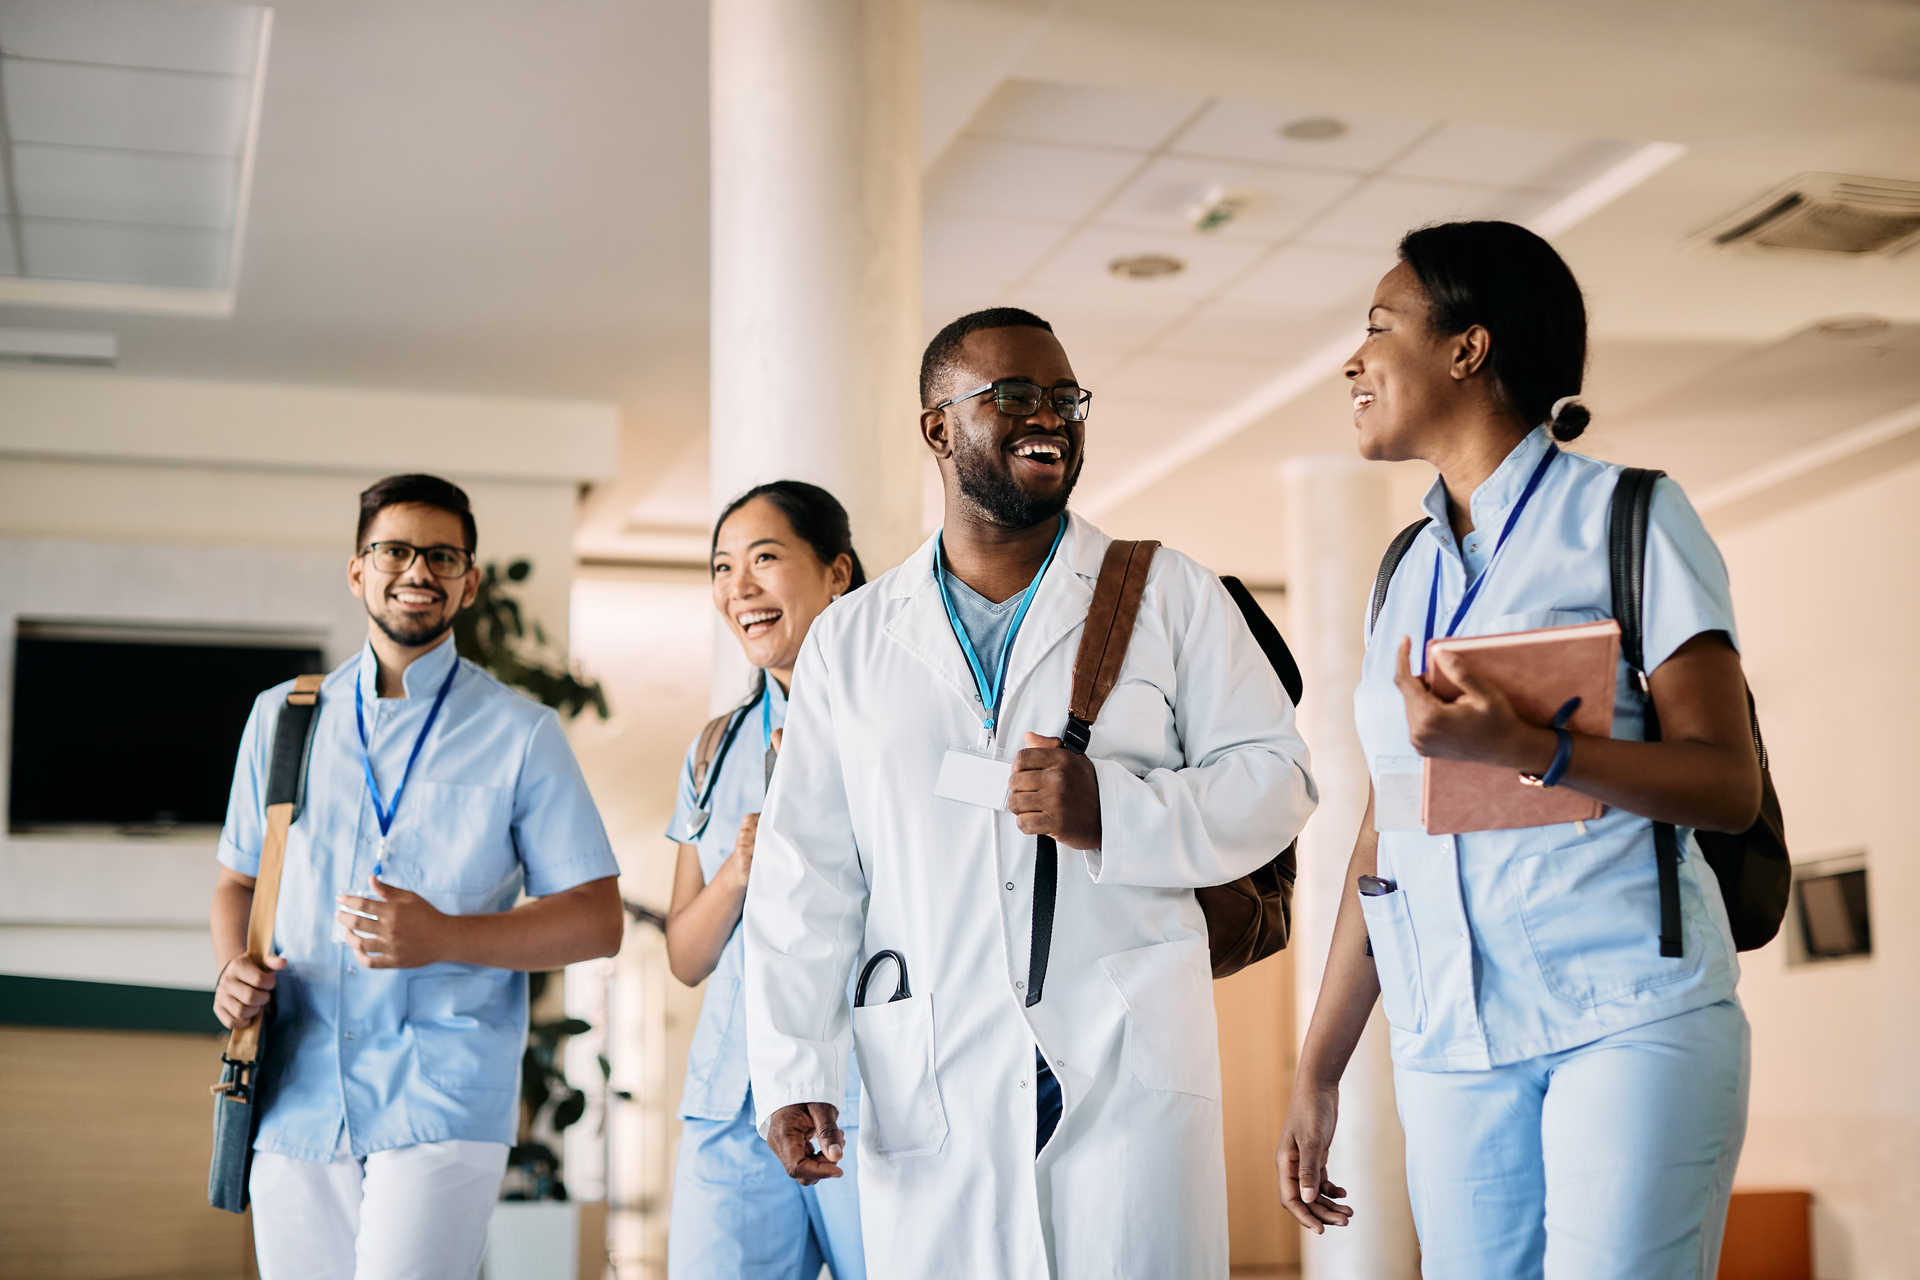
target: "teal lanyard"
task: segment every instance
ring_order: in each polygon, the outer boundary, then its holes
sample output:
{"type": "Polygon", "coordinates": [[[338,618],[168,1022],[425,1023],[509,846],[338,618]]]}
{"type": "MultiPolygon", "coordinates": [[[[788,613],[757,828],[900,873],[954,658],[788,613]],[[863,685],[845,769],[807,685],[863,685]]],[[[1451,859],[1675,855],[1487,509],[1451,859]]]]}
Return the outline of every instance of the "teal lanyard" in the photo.
{"type": "Polygon", "coordinates": [[[1064,514],[1060,517],[1060,525],[1044,562],[1025,591],[1000,648],[995,680],[990,685],[974,647],[958,617],[945,578],[943,540],[936,539],[934,573],[950,625],[963,651],[973,675],[986,716],[983,728],[987,743],[991,743],[996,727],[1008,672],[1008,660],[1016,637],[1030,606],[1064,536],[1066,521],[1064,514]]]}

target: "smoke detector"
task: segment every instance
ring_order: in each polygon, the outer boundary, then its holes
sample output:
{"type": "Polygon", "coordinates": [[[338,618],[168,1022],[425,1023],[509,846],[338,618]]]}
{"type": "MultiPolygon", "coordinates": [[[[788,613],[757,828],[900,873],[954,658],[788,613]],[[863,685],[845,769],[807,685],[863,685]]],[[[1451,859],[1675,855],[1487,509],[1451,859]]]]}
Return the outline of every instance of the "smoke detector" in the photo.
{"type": "Polygon", "coordinates": [[[1831,173],[1806,173],[1793,178],[1693,238],[1689,246],[1736,247],[1862,256],[1892,256],[1920,241],[1920,183],[1831,173]]]}
{"type": "Polygon", "coordinates": [[[1113,259],[1109,264],[1109,272],[1118,278],[1136,280],[1150,280],[1173,276],[1183,271],[1186,265],[1181,259],[1166,254],[1154,253],[1142,253],[1113,259]]]}

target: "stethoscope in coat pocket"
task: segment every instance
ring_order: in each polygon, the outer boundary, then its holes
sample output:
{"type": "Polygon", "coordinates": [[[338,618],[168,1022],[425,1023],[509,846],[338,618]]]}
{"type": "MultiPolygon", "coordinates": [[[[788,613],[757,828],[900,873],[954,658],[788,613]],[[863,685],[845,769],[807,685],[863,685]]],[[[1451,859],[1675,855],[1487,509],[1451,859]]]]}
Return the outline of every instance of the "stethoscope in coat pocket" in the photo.
{"type": "Polygon", "coordinates": [[[890,959],[895,963],[897,971],[896,991],[887,999],[889,1003],[911,998],[907,966],[903,957],[898,951],[889,949],[875,953],[864,966],[856,984],[854,1003],[855,1007],[865,1006],[868,984],[876,969],[882,961],[890,959]]]}

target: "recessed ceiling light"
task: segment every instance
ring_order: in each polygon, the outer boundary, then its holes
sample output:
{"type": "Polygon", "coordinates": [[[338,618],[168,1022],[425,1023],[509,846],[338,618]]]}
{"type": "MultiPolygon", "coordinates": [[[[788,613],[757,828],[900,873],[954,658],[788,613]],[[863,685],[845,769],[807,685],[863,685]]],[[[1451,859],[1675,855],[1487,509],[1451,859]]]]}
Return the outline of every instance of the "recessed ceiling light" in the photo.
{"type": "Polygon", "coordinates": [[[1280,136],[1293,141],[1330,141],[1344,136],[1350,132],[1350,125],[1343,120],[1329,116],[1314,116],[1294,120],[1282,126],[1279,130],[1280,136]]]}
{"type": "Polygon", "coordinates": [[[1838,339],[1852,339],[1875,336],[1890,328],[1891,322],[1884,317],[1865,314],[1857,314],[1834,317],[1818,324],[1818,330],[1827,337],[1838,339]]]}
{"type": "Polygon", "coordinates": [[[1186,266],[1183,260],[1166,254],[1154,253],[1143,253],[1113,259],[1109,264],[1110,273],[1122,279],[1147,280],[1169,277],[1183,272],[1186,266]]]}
{"type": "Polygon", "coordinates": [[[112,365],[117,357],[117,335],[113,332],[0,327],[0,360],[68,364],[112,365]]]}

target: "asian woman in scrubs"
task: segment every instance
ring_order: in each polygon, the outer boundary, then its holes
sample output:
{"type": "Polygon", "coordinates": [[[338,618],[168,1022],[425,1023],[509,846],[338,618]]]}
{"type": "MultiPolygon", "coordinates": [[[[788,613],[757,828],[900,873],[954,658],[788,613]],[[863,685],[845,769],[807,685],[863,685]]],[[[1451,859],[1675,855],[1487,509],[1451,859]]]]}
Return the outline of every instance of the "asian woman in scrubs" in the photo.
{"type": "MultiPolygon", "coordinates": [[[[738,930],[753,859],[756,827],[783,726],[793,667],[812,621],[834,600],[866,581],[843,507],[829,492],[801,481],[778,481],[751,489],[723,511],[713,534],[711,565],[713,602],[759,675],[749,699],[726,718],[706,770],[697,770],[700,740],[689,746],[669,837],[679,843],[675,886],[665,931],[672,974],[688,985],[708,984],[690,1050],[681,1109],[683,1129],[669,1227],[669,1276],[678,1280],[815,1280],[824,1262],[836,1280],[865,1280],[855,1179],[857,1136],[849,1132],[840,1176],[805,1187],[791,1179],[757,1131],[749,1085],[742,1004],[743,948],[738,930]]],[[[858,1125],[859,1078],[852,1064],[840,1124],[847,1131],[858,1125]]]]}
{"type": "Polygon", "coordinates": [[[1374,784],[1347,876],[1323,984],[1304,1045],[1278,1160],[1287,1209],[1314,1233],[1355,1217],[1327,1164],[1344,1068],[1378,998],[1389,1026],[1411,1201],[1427,1279],[1700,1280],[1713,1276],[1746,1118],[1749,1029],[1734,992],[1739,969],[1723,903],[1693,831],[1743,832],[1756,818],[1762,792],[1725,566],[1683,492],[1663,478],[1653,494],[1645,583],[1645,661],[1662,740],[1643,741],[1646,696],[1622,662],[1610,737],[1569,734],[1523,721],[1497,689],[1437,658],[1464,693],[1446,703],[1418,675],[1428,637],[1502,634],[1611,617],[1607,509],[1620,468],[1558,448],[1584,429],[1585,308],[1574,276],[1546,241],[1511,223],[1437,225],[1409,233],[1374,296],[1364,343],[1347,365],[1360,453],[1372,461],[1426,460],[1439,473],[1423,504],[1431,519],[1400,563],[1367,644],[1355,709],[1374,784]],[[1595,821],[1430,837],[1386,778],[1420,766],[1420,756],[1486,762],[1582,793],[1606,806],[1595,821]],[[1662,955],[1654,821],[1675,824],[1680,848],[1681,955],[1662,955]]]}

